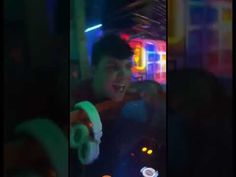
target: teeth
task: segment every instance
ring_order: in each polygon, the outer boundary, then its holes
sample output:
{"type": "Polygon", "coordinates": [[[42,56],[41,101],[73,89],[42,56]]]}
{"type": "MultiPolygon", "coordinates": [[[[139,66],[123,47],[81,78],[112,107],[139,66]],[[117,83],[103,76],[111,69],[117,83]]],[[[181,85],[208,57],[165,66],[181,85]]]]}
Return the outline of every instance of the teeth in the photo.
{"type": "Polygon", "coordinates": [[[124,92],[125,88],[126,88],[125,84],[121,84],[117,85],[114,84],[113,86],[120,92],[124,92]]]}

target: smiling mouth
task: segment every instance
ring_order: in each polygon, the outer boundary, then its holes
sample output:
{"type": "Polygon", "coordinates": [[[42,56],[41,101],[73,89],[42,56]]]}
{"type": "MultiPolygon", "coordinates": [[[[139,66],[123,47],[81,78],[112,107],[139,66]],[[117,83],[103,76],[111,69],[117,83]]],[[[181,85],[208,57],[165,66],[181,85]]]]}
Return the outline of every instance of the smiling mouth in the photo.
{"type": "Polygon", "coordinates": [[[126,86],[123,84],[118,84],[120,85],[116,84],[114,84],[112,85],[115,90],[121,93],[124,93],[126,86]]]}

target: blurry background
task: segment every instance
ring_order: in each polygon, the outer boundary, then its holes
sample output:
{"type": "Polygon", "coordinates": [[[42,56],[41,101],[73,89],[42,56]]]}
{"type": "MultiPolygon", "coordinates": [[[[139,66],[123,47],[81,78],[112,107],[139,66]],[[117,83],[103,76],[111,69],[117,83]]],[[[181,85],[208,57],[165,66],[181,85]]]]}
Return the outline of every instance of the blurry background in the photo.
{"type": "MultiPolygon", "coordinates": [[[[121,35],[123,38],[131,40],[132,45],[137,52],[133,60],[139,61],[140,67],[134,64],[133,71],[133,80],[141,80],[150,79],[165,83],[166,77],[166,60],[168,63],[168,70],[184,68],[200,68],[211,72],[221,80],[227,90],[228,95],[232,93],[232,86],[231,82],[232,78],[232,0],[191,0],[187,1],[181,0],[168,1],[168,20],[166,17],[166,0],[133,0],[123,1],[91,0],[86,1],[84,11],[85,17],[84,26],[84,30],[89,29],[84,35],[84,40],[87,44],[88,55],[86,60],[79,57],[78,46],[74,36],[76,31],[72,24],[71,32],[71,63],[76,70],[71,72],[74,77],[83,78],[83,72],[88,73],[89,67],[85,71],[81,68],[90,63],[91,46],[103,33],[110,32],[114,32],[121,35]],[[168,30],[168,57],[166,57],[166,33],[168,30]],[[147,43],[152,43],[148,47],[147,43]]],[[[71,25],[73,22],[73,9],[71,12],[71,25]]]]}
{"type": "MultiPolygon", "coordinates": [[[[72,68],[71,77],[75,79],[75,76],[80,79],[86,78],[89,72],[92,45],[102,34],[111,32],[119,35],[126,40],[128,40],[135,52],[133,59],[133,66],[132,70],[133,74],[133,80],[156,80],[163,84],[166,82],[166,0],[123,0],[119,1],[97,0],[91,0],[84,3],[84,9],[85,19],[83,23],[83,31],[79,30],[75,23],[79,21],[81,25],[83,20],[75,20],[76,12],[76,5],[73,4],[71,15],[71,47],[70,56],[72,68]],[[81,38],[86,43],[88,56],[82,55],[83,51],[80,46],[81,38]]],[[[78,5],[78,9],[82,12],[82,7],[78,5]]]]}
{"type": "Polygon", "coordinates": [[[167,66],[168,70],[167,75],[167,91],[168,99],[167,103],[168,137],[168,158],[169,176],[216,176],[220,177],[228,176],[232,176],[233,168],[232,158],[233,148],[232,144],[233,136],[233,129],[232,124],[233,120],[232,93],[233,74],[232,41],[232,0],[174,0],[168,2],[168,49],[167,66]]]}
{"type": "Polygon", "coordinates": [[[168,2],[168,69],[191,68],[201,68],[212,73],[222,81],[227,90],[227,93],[231,94],[232,90],[232,0],[190,0],[186,1],[182,0],[174,0],[168,2]]]}
{"type": "Polygon", "coordinates": [[[66,124],[69,100],[68,94],[69,84],[69,55],[67,51],[69,51],[69,3],[59,0],[45,0],[39,1],[21,0],[17,1],[9,0],[4,0],[4,123],[5,139],[10,138],[16,124],[24,120],[35,118],[37,116],[46,116],[65,126],[66,124]]]}

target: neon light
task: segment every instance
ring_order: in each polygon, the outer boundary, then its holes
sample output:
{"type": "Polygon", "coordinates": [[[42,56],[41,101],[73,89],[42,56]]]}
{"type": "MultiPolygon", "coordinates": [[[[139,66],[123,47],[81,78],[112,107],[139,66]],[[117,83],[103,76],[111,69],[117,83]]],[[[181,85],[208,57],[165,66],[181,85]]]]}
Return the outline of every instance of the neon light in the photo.
{"type": "MultiPolygon", "coordinates": [[[[136,79],[139,79],[139,77],[146,76],[146,79],[150,79],[159,81],[160,83],[164,83],[165,81],[166,65],[166,41],[157,40],[141,39],[136,39],[134,40],[130,40],[129,43],[132,48],[133,48],[134,54],[133,58],[132,59],[133,67],[131,68],[133,75],[136,79]]],[[[150,155],[154,152],[150,151],[148,153],[148,149],[142,149],[143,148],[142,146],[141,151],[141,152],[145,152],[149,155],[150,155]]],[[[145,78],[140,78],[143,79],[145,78]]]]}
{"type": "Polygon", "coordinates": [[[162,60],[160,61],[165,62],[166,62],[166,55],[164,53],[162,56],[162,60]]]}
{"type": "Polygon", "coordinates": [[[159,53],[163,52],[161,53],[166,52],[166,43],[167,42],[159,41],[156,43],[158,50],[157,52],[159,53]]]}
{"type": "Polygon", "coordinates": [[[145,58],[143,57],[145,53],[145,50],[143,48],[139,48],[142,50],[142,57],[139,57],[140,62],[141,60],[141,65],[137,66],[135,66],[136,69],[140,71],[144,71],[146,67],[146,65],[145,58]]]}
{"type": "Polygon", "coordinates": [[[97,24],[99,25],[96,25],[92,27],[87,28],[85,31],[86,32],[88,32],[99,28],[102,27],[102,24],[97,24]]]}
{"type": "Polygon", "coordinates": [[[130,36],[130,35],[123,33],[119,35],[121,36],[120,37],[125,40],[128,40],[130,36]]]}
{"type": "Polygon", "coordinates": [[[139,71],[144,71],[146,67],[146,63],[144,57],[143,57],[145,53],[144,54],[145,50],[141,47],[142,45],[143,44],[139,41],[132,41],[131,40],[130,45],[134,50],[134,54],[133,58],[134,64],[133,69],[139,71]]]}
{"type": "Polygon", "coordinates": [[[151,43],[145,45],[146,52],[147,51],[155,51],[156,49],[155,45],[153,44],[149,44],[151,43]]]}

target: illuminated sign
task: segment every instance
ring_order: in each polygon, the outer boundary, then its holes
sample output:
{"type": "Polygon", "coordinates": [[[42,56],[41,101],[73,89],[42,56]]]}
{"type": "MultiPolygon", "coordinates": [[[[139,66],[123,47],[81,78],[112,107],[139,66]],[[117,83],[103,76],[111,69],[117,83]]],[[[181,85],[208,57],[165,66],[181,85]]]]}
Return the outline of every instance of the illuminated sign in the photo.
{"type": "Polygon", "coordinates": [[[142,43],[139,41],[132,41],[131,40],[130,45],[134,50],[134,54],[133,58],[134,66],[133,66],[135,70],[140,71],[144,71],[146,67],[146,63],[144,59],[143,58],[143,54],[142,43]]]}
{"type": "Polygon", "coordinates": [[[128,40],[129,44],[133,50],[134,54],[132,58],[132,75],[134,80],[154,80],[161,83],[165,83],[166,81],[166,73],[165,75],[166,69],[166,41],[158,40],[145,39],[135,38],[130,38],[130,35],[126,34],[120,34],[121,38],[125,40],[128,40]]]}

